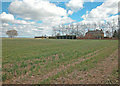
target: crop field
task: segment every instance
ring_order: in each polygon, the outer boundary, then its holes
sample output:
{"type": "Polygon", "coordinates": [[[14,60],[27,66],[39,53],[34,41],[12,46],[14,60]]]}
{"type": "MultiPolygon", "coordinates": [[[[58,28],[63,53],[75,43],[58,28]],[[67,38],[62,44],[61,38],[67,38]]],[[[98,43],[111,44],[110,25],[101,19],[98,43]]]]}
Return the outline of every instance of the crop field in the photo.
{"type": "Polygon", "coordinates": [[[40,39],[7,39],[7,38],[2,40],[2,76],[3,84],[102,84],[117,84],[118,82],[118,41],[116,40],[66,40],[62,39],[58,40],[40,39]]]}

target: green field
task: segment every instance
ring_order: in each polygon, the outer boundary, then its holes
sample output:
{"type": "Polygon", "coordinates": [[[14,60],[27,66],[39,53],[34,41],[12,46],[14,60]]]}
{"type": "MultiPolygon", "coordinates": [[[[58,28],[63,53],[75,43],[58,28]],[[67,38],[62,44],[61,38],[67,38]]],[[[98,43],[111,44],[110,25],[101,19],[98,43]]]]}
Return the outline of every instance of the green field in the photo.
{"type": "MultiPolygon", "coordinates": [[[[59,77],[64,77],[64,78],[68,77],[68,75],[73,73],[74,71],[78,71],[89,72],[89,70],[93,69],[98,66],[96,64],[101,62],[112,54],[118,47],[118,41],[116,40],[61,40],[35,39],[3,39],[2,42],[2,75],[3,83],[30,83],[41,84],[41,83],[45,84],[58,82],[57,79],[61,78],[59,77]],[[69,65],[70,63],[70,67],[69,65]]],[[[110,74],[112,77],[117,78],[117,74],[115,70],[117,70],[117,66],[115,67],[114,67],[110,74]]],[[[113,57],[113,62],[116,58],[117,60],[117,54],[113,57]]],[[[77,81],[80,82],[79,80],[81,80],[84,78],[81,78],[77,81]]],[[[74,76],[72,74],[72,76],[74,80],[74,76]]],[[[110,79],[112,83],[112,79],[110,77],[110,79]]],[[[60,83],[65,83],[63,82],[62,82],[60,83]]],[[[113,83],[118,83],[116,82],[115,82],[113,83]]],[[[104,67],[103,70],[104,72],[104,67]]],[[[75,78],[77,77],[76,75],[75,78]]]]}

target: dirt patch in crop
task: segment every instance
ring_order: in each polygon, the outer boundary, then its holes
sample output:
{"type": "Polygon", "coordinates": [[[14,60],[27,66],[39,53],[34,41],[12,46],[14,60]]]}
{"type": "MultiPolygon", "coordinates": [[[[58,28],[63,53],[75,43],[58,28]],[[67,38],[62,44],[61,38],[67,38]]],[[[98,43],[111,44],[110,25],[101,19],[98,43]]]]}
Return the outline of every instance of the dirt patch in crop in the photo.
{"type": "Polygon", "coordinates": [[[118,60],[117,56],[118,54],[118,50],[116,50],[116,51],[112,53],[109,57],[105,58],[102,62],[98,62],[97,65],[97,67],[93,68],[88,71],[80,71],[76,70],[70,74],[69,74],[65,77],[61,77],[57,79],[52,81],[51,83],[58,84],[104,84],[109,81],[110,83],[108,84],[113,83],[111,84],[116,84],[118,83],[118,79],[113,76],[112,75],[112,73],[115,68],[117,69],[118,67],[118,60]],[[112,80],[114,79],[114,81],[110,81],[112,80]],[[112,76],[113,79],[111,79],[112,76]]]}
{"type": "Polygon", "coordinates": [[[67,69],[72,66],[76,66],[75,65],[80,63],[81,62],[91,58],[95,56],[105,49],[106,48],[102,48],[102,49],[92,52],[94,53],[89,53],[89,54],[84,57],[86,58],[80,58],[76,59],[74,63],[70,64],[65,65],[67,66],[63,65],[59,66],[59,68],[55,69],[50,72],[49,72],[45,75],[40,76],[42,75],[34,76],[29,77],[29,76],[24,78],[27,78],[25,80],[21,79],[16,79],[11,83],[20,83],[27,84],[34,83],[38,83],[38,81],[41,81],[47,79],[49,77],[56,75],[57,73],[67,69]]]}
{"type": "MultiPolygon", "coordinates": [[[[24,78],[25,77],[29,76],[30,72],[31,73],[30,69],[34,64],[35,68],[34,71],[35,71],[37,66],[40,66],[39,72],[40,72],[41,67],[42,69],[48,62],[49,60],[51,63],[56,60],[59,60],[60,56],[57,54],[56,54],[48,57],[46,57],[37,59],[29,60],[25,60],[24,63],[27,63],[27,66],[22,68],[20,67],[22,63],[23,62],[15,63],[18,65],[18,69],[22,71],[21,72],[25,70],[26,70],[26,74],[17,75],[16,71],[15,71],[13,76],[14,76],[12,79],[8,80],[8,79],[4,82],[2,83],[9,83],[14,82],[14,80],[17,82],[19,82],[19,80],[24,78]],[[36,62],[37,62],[37,63],[36,64],[36,62]],[[41,64],[42,64],[42,65],[41,66],[41,64]]],[[[7,64],[3,67],[6,68],[12,67],[15,65],[11,64],[7,64]]],[[[59,55],[63,56],[62,57],[63,59],[64,55],[63,53],[59,55]]],[[[5,74],[7,72],[5,71],[1,73],[5,74]]]]}

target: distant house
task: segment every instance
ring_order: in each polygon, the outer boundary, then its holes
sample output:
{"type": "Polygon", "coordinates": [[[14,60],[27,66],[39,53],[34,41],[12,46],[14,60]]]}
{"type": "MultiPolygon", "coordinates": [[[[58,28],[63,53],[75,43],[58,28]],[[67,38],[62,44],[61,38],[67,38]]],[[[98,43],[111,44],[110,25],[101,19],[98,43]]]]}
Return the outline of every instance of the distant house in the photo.
{"type": "Polygon", "coordinates": [[[90,31],[90,30],[85,34],[85,38],[91,39],[89,38],[95,39],[99,39],[104,38],[104,33],[102,29],[100,30],[96,30],[90,31]]]}
{"type": "Polygon", "coordinates": [[[62,36],[56,36],[57,39],[76,39],[76,35],[64,35],[62,36]]]}

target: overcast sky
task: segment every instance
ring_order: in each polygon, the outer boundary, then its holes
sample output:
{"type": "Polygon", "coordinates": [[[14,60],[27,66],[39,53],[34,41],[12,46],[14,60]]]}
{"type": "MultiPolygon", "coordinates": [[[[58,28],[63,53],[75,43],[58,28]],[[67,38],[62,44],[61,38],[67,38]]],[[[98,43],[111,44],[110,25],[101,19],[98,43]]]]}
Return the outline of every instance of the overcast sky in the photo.
{"type": "Polygon", "coordinates": [[[106,0],[100,1],[102,0],[97,0],[97,2],[94,0],[65,0],[67,1],[63,0],[13,0],[15,1],[9,0],[2,0],[4,1],[0,4],[2,8],[2,10],[0,13],[0,20],[2,20],[2,22],[0,28],[0,34],[2,34],[5,38],[6,34],[6,31],[9,30],[14,29],[18,31],[18,37],[31,37],[45,35],[52,35],[52,27],[61,25],[62,24],[81,23],[96,23],[100,22],[103,23],[106,21],[110,21],[113,19],[115,19],[117,23],[118,15],[118,1],[120,0],[106,0]]]}

